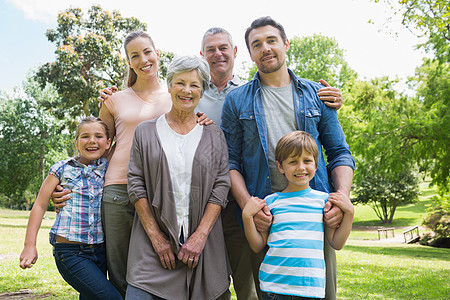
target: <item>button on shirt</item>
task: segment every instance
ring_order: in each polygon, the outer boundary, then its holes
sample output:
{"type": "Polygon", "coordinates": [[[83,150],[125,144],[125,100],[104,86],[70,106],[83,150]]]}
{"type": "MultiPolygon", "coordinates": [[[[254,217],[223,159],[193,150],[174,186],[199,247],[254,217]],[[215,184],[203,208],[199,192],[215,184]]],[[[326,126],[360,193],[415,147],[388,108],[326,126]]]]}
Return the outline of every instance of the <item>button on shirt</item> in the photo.
{"type": "Polygon", "coordinates": [[[70,198],[57,216],[55,222],[50,231],[50,242],[53,246],[56,242],[56,235],[63,237],[70,241],[80,242],[87,244],[95,244],[102,243],[104,239],[102,230],[101,211],[101,201],[103,189],[104,179],[107,167],[107,160],[104,158],[92,161],[87,165],[80,163],[73,158],[58,162],[50,168],[49,174],[58,178],[61,186],[65,189],[71,190],[70,198]]]}

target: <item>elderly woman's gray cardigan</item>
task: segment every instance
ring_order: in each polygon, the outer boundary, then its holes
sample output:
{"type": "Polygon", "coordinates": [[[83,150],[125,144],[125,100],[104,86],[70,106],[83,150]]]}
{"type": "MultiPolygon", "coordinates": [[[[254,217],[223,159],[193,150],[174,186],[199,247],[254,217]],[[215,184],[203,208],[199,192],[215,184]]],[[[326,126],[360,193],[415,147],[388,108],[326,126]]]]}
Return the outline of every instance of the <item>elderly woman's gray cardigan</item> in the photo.
{"type": "MultiPolygon", "coordinates": [[[[220,215],[208,237],[203,251],[199,258],[198,264],[195,269],[191,269],[176,258],[176,269],[169,270],[162,267],[159,257],[155,251],[136,213],[130,240],[127,275],[127,283],[165,299],[215,299],[221,295],[228,289],[230,269],[223,234],[220,215]]],[[[133,203],[142,198],[148,199],[153,214],[160,228],[169,238],[176,257],[181,247],[178,241],[179,236],[175,204],[173,196],[168,164],[156,128],[156,120],[142,122],[136,129],[131,150],[128,174],[128,191],[130,198],[133,203]]],[[[217,125],[209,125],[203,127],[203,133],[195,154],[193,163],[189,213],[189,221],[190,235],[195,231],[203,216],[207,203],[213,203],[225,207],[227,203],[227,196],[230,185],[227,145],[223,133],[217,125]]]]}

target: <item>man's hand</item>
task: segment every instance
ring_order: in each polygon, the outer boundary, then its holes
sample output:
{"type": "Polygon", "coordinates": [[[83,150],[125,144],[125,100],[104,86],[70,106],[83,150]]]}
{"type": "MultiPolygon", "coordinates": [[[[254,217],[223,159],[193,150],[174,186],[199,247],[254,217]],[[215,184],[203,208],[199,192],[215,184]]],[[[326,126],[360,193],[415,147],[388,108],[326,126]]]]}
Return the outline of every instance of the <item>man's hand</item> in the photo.
{"type": "Polygon", "coordinates": [[[196,121],[200,124],[198,125],[207,125],[216,124],[213,120],[209,119],[209,118],[205,113],[201,112],[197,112],[196,115],[200,118],[196,121]]]}
{"type": "Polygon", "coordinates": [[[258,231],[263,232],[268,231],[270,226],[271,226],[273,217],[270,211],[269,207],[266,206],[261,210],[253,217],[255,225],[258,231]]]}
{"type": "Polygon", "coordinates": [[[119,91],[117,87],[116,86],[112,86],[109,88],[102,89],[104,90],[100,92],[100,96],[96,99],[99,101],[99,107],[101,107],[102,103],[107,100],[109,96],[110,96],[114,93],[119,91]]]}
{"type": "MultiPolygon", "coordinates": [[[[326,202],[324,209],[324,218],[323,218],[326,225],[330,228],[334,228],[334,229],[338,228],[342,221],[344,216],[344,214],[340,208],[338,206],[334,205],[329,201],[326,202]]],[[[335,193],[331,193],[330,196],[333,194],[335,193]]]]}
{"type": "Polygon", "coordinates": [[[55,209],[56,212],[59,213],[60,209],[64,207],[67,204],[64,202],[68,200],[72,197],[70,196],[71,190],[64,190],[62,186],[58,185],[57,185],[54,191],[51,196],[52,197],[52,201],[54,205],[55,209]]]}
{"type": "Polygon", "coordinates": [[[332,108],[335,108],[336,110],[340,109],[343,103],[343,100],[341,92],[338,88],[332,87],[324,80],[320,78],[320,83],[326,87],[324,88],[319,89],[318,94],[317,94],[322,101],[324,101],[325,105],[332,108]]]}

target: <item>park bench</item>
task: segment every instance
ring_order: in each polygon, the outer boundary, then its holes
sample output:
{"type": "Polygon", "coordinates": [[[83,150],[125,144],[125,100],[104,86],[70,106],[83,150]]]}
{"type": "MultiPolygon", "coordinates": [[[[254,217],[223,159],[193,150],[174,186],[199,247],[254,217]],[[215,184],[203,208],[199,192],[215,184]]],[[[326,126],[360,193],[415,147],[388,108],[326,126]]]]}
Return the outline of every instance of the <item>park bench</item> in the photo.
{"type": "Polygon", "coordinates": [[[412,243],[417,241],[420,239],[419,232],[419,226],[417,225],[413,227],[404,231],[403,232],[405,243],[412,243]]]}
{"type": "Polygon", "coordinates": [[[394,228],[381,228],[376,230],[378,230],[378,237],[379,241],[381,238],[381,234],[384,234],[386,239],[387,237],[388,239],[388,233],[389,231],[392,232],[392,237],[394,237],[394,228]]]}

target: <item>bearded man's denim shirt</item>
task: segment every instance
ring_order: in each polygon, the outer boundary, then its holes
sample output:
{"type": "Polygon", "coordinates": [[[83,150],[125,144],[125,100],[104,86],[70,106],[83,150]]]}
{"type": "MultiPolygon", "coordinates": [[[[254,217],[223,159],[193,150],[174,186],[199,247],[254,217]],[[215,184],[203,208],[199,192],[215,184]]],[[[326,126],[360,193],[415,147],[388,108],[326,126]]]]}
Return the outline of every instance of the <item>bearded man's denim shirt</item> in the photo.
{"type": "MultiPolygon", "coordinates": [[[[230,170],[238,170],[243,177],[250,195],[258,197],[262,199],[272,193],[268,159],[267,127],[261,91],[261,85],[258,72],[252,81],[230,92],[227,96],[223,106],[221,127],[224,132],[229,150],[229,160],[230,170]]],[[[308,132],[315,140],[319,150],[318,166],[315,176],[310,182],[310,188],[328,193],[334,191],[331,181],[328,175],[333,169],[339,166],[348,166],[354,170],[355,164],[347,143],[335,109],[326,106],[317,95],[318,90],[324,86],[308,80],[297,77],[292,71],[288,70],[293,82],[293,98],[297,129],[308,132]],[[326,165],[321,151],[323,145],[329,165],[326,165]]],[[[271,124],[268,126],[275,126],[278,124],[271,124]]]]}

